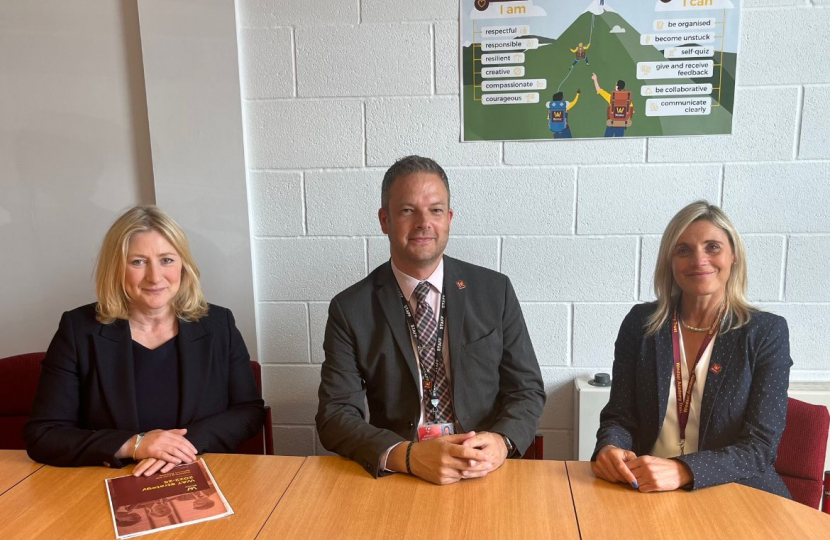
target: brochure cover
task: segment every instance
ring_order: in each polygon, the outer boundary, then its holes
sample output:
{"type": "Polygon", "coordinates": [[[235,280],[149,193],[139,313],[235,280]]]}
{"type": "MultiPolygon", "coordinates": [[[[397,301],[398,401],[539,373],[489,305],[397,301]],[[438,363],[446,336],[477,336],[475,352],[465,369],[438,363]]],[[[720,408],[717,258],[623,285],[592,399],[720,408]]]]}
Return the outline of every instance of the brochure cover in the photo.
{"type": "Polygon", "coordinates": [[[160,473],[147,477],[124,476],[105,480],[115,530],[117,539],[134,537],[232,515],[232,510],[212,477],[203,459],[194,463],[179,465],[167,473],[160,473]]]}

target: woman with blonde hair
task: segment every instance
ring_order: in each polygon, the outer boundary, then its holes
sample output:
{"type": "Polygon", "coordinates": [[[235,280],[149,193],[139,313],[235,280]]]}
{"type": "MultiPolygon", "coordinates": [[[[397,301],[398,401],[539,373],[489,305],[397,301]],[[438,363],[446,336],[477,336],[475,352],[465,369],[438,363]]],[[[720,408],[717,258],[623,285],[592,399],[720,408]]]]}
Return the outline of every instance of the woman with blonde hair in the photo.
{"type": "Polygon", "coordinates": [[[654,279],[656,302],[636,305],[624,319],[616,342],[610,403],[602,410],[592,466],[597,477],[613,482],[626,482],[643,492],[701,488],[733,481],[789,498],[789,492],[773,467],[785,423],[790,360],[787,322],[781,317],[754,309],[746,299],[747,271],[745,246],[730,220],[720,208],[699,200],[685,207],[671,220],[661,239],[654,279]]]}
{"type": "Polygon", "coordinates": [[[185,233],[177,223],[155,206],[137,206],[124,213],[107,232],[98,256],[96,271],[96,302],[64,313],[56,334],[47,350],[32,413],[23,433],[31,459],[54,466],[101,465],[120,468],[130,461],[137,462],[134,475],[168,472],[176,464],[193,462],[202,452],[230,452],[263,428],[264,408],[249,363],[249,355],[230,310],[206,303],[199,283],[199,271],[193,259],[185,233]]]}

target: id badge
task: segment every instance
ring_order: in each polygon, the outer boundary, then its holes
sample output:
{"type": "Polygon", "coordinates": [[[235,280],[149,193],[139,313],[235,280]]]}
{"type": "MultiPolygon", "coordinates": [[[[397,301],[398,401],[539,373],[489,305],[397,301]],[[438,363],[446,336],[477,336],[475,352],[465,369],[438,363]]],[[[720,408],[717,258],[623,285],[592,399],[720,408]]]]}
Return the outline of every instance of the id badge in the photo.
{"type": "Polygon", "coordinates": [[[427,424],[418,428],[418,433],[419,441],[423,441],[447,435],[454,434],[454,428],[452,423],[443,423],[439,424],[427,424]]]}

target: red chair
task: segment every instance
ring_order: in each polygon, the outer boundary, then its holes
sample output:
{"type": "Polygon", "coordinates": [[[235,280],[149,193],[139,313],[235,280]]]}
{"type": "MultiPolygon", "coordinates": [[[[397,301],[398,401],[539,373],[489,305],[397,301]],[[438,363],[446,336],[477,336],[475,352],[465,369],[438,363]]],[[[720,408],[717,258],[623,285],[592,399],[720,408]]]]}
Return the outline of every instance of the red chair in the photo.
{"type": "MultiPolygon", "coordinates": [[[[243,443],[236,449],[235,453],[239,454],[266,455],[274,455],[271,407],[265,406],[266,416],[264,425],[256,435],[243,443]]],[[[251,366],[257,386],[262,396],[261,368],[258,362],[251,360],[251,366]]]]}
{"type": "Polygon", "coordinates": [[[830,427],[830,416],[826,407],[809,404],[789,397],[786,424],[778,450],[775,468],[791,493],[793,500],[819,510],[822,497],[825,455],[828,439],[828,431],[830,427]]]}
{"type": "Polygon", "coordinates": [[[23,428],[31,413],[31,408],[37,388],[41,369],[41,362],[46,353],[40,352],[19,355],[0,359],[0,449],[25,449],[25,443],[22,436],[23,428]]]}
{"type": "MultiPolygon", "coordinates": [[[[0,449],[25,449],[25,443],[22,436],[23,428],[29,417],[37,388],[41,370],[41,363],[45,355],[42,351],[0,359],[0,449]]],[[[266,406],[266,419],[263,427],[259,433],[238,447],[235,453],[246,454],[273,455],[273,433],[271,427],[271,408],[266,406]]],[[[250,361],[251,367],[261,395],[261,374],[260,365],[254,361],[250,361]]]]}
{"type": "Polygon", "coordinates": [[[528,448],[523,455],[522,459],[543,460],[544,449],[543,436],[544,435],[536,434],[533,440],[528,448]]]}

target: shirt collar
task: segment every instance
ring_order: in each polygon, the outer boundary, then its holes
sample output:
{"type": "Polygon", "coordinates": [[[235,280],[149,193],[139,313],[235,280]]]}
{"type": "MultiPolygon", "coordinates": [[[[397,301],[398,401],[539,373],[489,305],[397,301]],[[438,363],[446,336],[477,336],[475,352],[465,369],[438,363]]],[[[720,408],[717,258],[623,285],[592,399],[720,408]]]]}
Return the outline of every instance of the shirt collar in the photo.
{"type": "MultiPolygon", "coordinates": [[[[396,267],[395,263],[390,260],[393,273],[407,301],[409,301],[415,289],[421,280],[419,280],[406,274],[396,267]]],[[[426,279],[430,284],[439,294],[442,293],[444,272],[443,256],[437,267],[431,275],[426,279]]]]}

